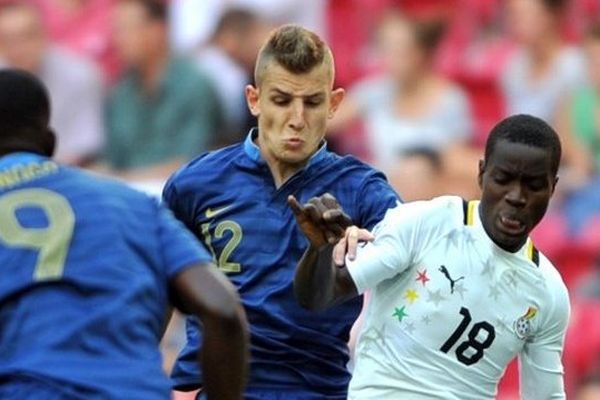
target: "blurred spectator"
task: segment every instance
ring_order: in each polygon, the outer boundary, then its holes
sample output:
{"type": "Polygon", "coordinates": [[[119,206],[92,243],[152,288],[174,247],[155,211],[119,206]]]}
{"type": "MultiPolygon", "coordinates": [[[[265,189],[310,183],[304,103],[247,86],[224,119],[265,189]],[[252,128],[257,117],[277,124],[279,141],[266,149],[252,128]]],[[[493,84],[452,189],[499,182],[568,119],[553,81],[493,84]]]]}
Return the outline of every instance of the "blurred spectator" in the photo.
{"type": "Polygon", "coordinates": [[[230,8],[223,14],[209,43],[201,49],[196,58],[199,67],[211,80],[221,101],[224,113],[226,127],[217,139],[217,145],[224,145],[236,142],[246,135],[248,130],[257,124],[247,108],[244,92],[245,86],[251,82],[255,62],[260,46],[268,34],[269,25],[250,10],[239,8],[230,8]]]}
{"type": "Polygon", "coordinates": [[[47,28],[49,37],[55,42],[82,56],[94,61],[103,71],[105,80],[114,80],[118,74],[119,66],[114,48],[111,43],[110,36],[110,18],[116,0],[35,0],[41,8],[43,19],[47,28]]]}
{"type": "Polygon", "coordinates": [[[350,123],[360,118],[364,121],[368,146],[371,154],[371,160],[378,166],[384,169],[395,159],[395,155],[415,147],[432,149],[440,152],[450,146],[468,142],[471,132],[471,118],[467,99],[461,89],[438,75],[433,69],[433,61],[435,50],[444,32],[444,25],[439,22],[420,22],[408,19],[398,13],[388,13],[377,30],[378,50],[382,57],[384,69],[383,75],[361,81],[354,87],[340,107],[332,123],[332,130],[343,130],[348,128],[350,123]]]}
{"type": "Polygon", "coordinates": [[[590,223],[594,218],[600,216],[600,70],[600,22],[596,22],[590,28],[585,38],[584,43],[588,74],[591,85],[581,88],[574,93],[572,97],[564,101],[559,114],[558,125],[564,148],[564,170],[561,174],[562,185],[561,189],[564,199],[563,205],[569,229],[572,234],[579,235],[590,223]]]}
{"type": "Polygon", "coordinates": [[[562,110],[560,122],[560,131],[564,148],[564,161],[569,168],[570,172],[569,176],[576,178],[577,182],[585,182],[594,174],[600,171],[600,20],[590,28],[585,40],[584,46],[587,63],[587,69],[591,85],[578,90],[562,110]]]}
{"type": "Polygon", "coordinates": [[[214,137],[221,124],[221,112],[217,97],[207,78],[202,76],[192,61],[171,56],[169,49],[166,6],[162,0],[120,0],[115,8],[114,33],[116,47],[123,63],[127,68],[125,75],[121,78],[109,97],[107,113],[107,145],[105,155],[112,170],[129,180],[164,179],[183,162],[207,149],[207,145],[214,137]]]}
{"type": "Polygon", "coordinates": [[[596,374],[589,377],[584,380],[581,385],[577,391],[577,395],[575,396],[575,400],[600,400],[600,374],[596,374]]]}
{"type": "Polygon", "coordinates": [[[506,6],[509,31],[521,47],[511,57],[501,77],[502,88],[506,101],[508,114],[525,113],[534,115],[553,123],[557,116],[559,102],[583,84],[585,75],[584,60],[579,50],[564,43],[561,37],[561,24],[568,0],[506,0],[506,6]]]}
{"type": "Polygon", "coordinates": [[[46,37],[39,11],[32,3],[21,1],[5,1],[0,4],[0,62],[7,66],[24,69],[37,75],[48,88],[52,104],[51,126],[58,135],[56,159],[64,163],[82,165],[90,161],[98,153],[103,141],[102,103],[103,95],[103,85],[100,73],[91,62],[50,44],[46,37]]]}
{"type": "Polygon", "coordinates": [[[392,186],[397,192],[402,194],[402,198],[405,202],[420,200],[427,200],[445,194],[443,187],[443,168],[442,161],[438,153],[426,148],[416,148],[408,150],[400,155],[399,159],[388,169],[387,173],[389,181],[392,186]]]}
{"type": "Polygon", "coordinates": [[[277,25],[287,23],[296,23],[323,36],[325,29],[325,17],[327,0],[171,0],[171,13],[170,17],[172,42],[177,50],[183,52],[190,52],[196,47],[207,42],[224,12],[230,7],[243,8],[251,11],[266,20],[277,25]]]}

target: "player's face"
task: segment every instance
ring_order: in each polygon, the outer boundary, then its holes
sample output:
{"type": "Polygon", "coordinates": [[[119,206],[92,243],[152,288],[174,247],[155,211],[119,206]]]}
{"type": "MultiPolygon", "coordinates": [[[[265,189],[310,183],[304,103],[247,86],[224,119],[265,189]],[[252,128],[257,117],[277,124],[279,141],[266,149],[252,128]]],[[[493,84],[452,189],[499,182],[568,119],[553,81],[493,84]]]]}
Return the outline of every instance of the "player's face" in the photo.
{"type": "Polygon", "coordinates": [[[259,141],[263,154],[267,160],[289,165],[303,164],[316,152],[325,135],[327,120],[332,118],[344,95],[343,89],[332,90],[332,72],[328,63],[315,67],[309,73],[297,74],[291,73],[273,61],[264,71],[263,79],[259,87],[248,86],[245,91],[251,113],[258,118],[259,141]]]}
{"type": "Polygon", "coordinates": [[[551,171],[551,154],[543,149],[527,145],[500,140],[496,144],[495,148],[488,160],[481,161],[479,167],[479,183],[482,190],[482,195],[480,208],[482,223],[487,233],[495,243],[505,250],[513,252],[518,250],[525,242],[530,232],[540,221],[545,213],[557,181],[557,177],[551,171]]]}

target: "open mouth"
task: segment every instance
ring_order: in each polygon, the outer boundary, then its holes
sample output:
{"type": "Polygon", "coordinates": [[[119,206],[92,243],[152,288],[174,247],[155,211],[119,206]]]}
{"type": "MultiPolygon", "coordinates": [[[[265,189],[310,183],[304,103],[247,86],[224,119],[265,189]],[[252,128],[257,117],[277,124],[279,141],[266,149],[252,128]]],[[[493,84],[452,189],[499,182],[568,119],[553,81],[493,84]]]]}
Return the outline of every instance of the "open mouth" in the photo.
{"type": "Polygon", "coordinates": [[[504,232],[512,236],[520,235],[524,233],[526,229],[526,225],[520,220],[514,217],[515,216],[500,215],[499,220],[500,229],[504,232]]]}

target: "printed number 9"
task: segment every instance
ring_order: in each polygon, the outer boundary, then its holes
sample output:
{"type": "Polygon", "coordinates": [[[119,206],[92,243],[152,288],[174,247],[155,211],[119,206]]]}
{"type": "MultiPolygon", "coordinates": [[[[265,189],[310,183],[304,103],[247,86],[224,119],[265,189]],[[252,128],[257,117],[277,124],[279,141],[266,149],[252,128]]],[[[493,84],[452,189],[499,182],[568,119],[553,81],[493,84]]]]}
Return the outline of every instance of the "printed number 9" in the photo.
{"type": "Polygon", "coordinates": [[[36,249],[39,253],[33,275],[34,280],[56,279],[62,277],[64,265],[74,229],[75,219],[74,213],[68,201],[62,196],[54,192],[43,189],[25,189],[6,194],[0,197],[0,241],[4,242],[9,246],[36,249]],[[33,207],[41,209],[45,214],[48,220],[48,226],[43,228],[24,228],[19,222],[16,215],[17,210],[26,207],[33,207]]]}

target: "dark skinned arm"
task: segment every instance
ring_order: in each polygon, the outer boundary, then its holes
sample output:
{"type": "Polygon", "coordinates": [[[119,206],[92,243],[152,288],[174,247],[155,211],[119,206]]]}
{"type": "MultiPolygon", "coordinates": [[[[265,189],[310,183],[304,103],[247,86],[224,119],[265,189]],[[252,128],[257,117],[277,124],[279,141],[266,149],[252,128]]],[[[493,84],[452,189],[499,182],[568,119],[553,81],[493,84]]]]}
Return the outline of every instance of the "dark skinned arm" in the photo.
{"type": "Polygon", "coordinates": [[[365,238],[366,234],[357,228],[346,229],[349,219],[343,212],[333,197],[328,194],[311,200],[302,206],[293,196],[288,197],[288,202],[296,218],[298,225],[309,241],[309,246],[298,264],[294,280],[294,295],[302,307],[312,310],[322,310],[333,306],[358,295],[356,287],[343,262],[343,256],[348,249],[350,257],[354,257],[359,236],[365,238]],[[336,260],[334,263],[334,245],[336,245],[336,260]]]}
{"type": "Polygon", "coordinates": [[[235,289],[225,276],[212,264],[199,264],[184,270],[171,280],[172,299],[175,306],[183,312],[192,314],[198,317],[203,323],[203,334],[202,353],[197,355],[203,367],[203,386],[208,399],[231,400],[238,400],[242,399],[248,368],[248,328],[246,318],[235,289]]]}

